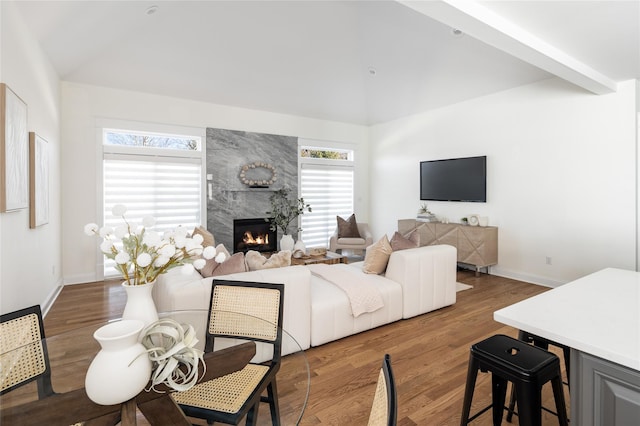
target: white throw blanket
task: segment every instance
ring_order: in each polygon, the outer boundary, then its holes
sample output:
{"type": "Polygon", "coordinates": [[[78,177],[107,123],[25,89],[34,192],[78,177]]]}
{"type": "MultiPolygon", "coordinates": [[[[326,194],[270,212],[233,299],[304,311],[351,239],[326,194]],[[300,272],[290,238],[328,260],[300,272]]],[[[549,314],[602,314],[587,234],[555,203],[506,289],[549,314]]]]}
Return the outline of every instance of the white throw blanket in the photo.
{"type": "Polygon", "coordinates": [[[320,264],[307,265],[312,274],[324,279],[342,289],[348,297],[350,301],[353,316],[357,317],[362,314],[376,311],[384,306],[382,298],[378,290],[372,285],[367,283],[362,271],[353,268],[343,264],[332,265],[320,264]]]}

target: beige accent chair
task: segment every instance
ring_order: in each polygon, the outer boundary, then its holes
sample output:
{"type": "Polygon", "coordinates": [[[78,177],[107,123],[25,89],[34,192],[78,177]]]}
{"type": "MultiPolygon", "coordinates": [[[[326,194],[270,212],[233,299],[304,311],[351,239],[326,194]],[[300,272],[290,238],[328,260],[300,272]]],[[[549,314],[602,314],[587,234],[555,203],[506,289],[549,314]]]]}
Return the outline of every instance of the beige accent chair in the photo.
{"type": "Polygon", "coordinates": [[[362,238],[338,238],[338,227],[330,238],[329,245],[329,251],[333,252],[342,251],[342,249],[361,251],[364,255],[364,250],[369,246],[373,244],[373,238],[368,224],[359,222],[357,224],[359,233],[362,238]]]}

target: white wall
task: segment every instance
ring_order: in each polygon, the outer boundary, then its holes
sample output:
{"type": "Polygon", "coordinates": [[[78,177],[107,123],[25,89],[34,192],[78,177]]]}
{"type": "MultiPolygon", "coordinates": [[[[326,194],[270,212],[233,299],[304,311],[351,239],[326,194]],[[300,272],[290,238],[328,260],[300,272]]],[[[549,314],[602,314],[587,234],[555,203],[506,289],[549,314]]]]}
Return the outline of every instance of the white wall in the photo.
{"type": "Polygon", "coordinates": [[[28,131],[34,131],[48,141],[49,167],[49,223],[34,229],[29,228],[29,209],[0,214],[0,312],[5,313],[40,303],[45,311],[62,282],[61,254],[60,195],[60,137],[59,108],[60,98],[58,77],[37,42],[26,28],[13,3],[2,1],[0,5],[0,24],[1,44],[0,79],[25,101],[28,107],[28,131]]]}
{"type": "Polygon", "coordinates": [[[97,179],[100,162],[100,147],[96,137],[96,122],[102,119],[114,119],[200,128],[210,127],[302,137],[312,139],[355,143],[359,145],[359,153],[363,160],[357,173],[356,188],[356,211],[359,217],[367,218],[369,202],[368,195],[368,144],[368,127],[225,106],[114,89],[62,82],[62,136],[64,143],[62,155],[63,219],[63,266],[65,283],[77,283],[94,281],[97,255],[95,248],[96,239],[87,237],[82,232],[84,223],[97,222],[97,194],[100,189],[97,179]]]}
{"type": "Polygon", "coordinates": [[[426,160],[483,155],[488,156],[488,203],[428,202],[429,207],[436,215],[448,217],[451,222],[459,222],[461,217],[474,213],[488,216],[490,225],[499,226],[499,263],[491,273],[546,285],[555,286],[605,267],[636,268],[636,81],[622,83],[617,93],[600,96],[592,95],[558,79],[551,79],[376,126],[371,129],[371,214],[374,233],[378,236],[395,231],[397,219],[415,217],[419,204],[419,161],[426,160]],[[546,265],[546,257],[551,257],[552,265],[546,265]]]}

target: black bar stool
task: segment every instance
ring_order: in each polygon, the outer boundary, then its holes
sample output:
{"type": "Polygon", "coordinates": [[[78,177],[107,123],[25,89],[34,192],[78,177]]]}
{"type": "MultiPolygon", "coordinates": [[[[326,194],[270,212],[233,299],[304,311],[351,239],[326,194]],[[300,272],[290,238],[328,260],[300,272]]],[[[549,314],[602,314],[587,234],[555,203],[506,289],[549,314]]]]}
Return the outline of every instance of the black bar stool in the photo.
{"type": "Polygon", "coordinates": [[[541,400],[541,394],[542,386],[551,380],[558,418],[560,426],[567,426],[568,422],[560,372],[560,362],[557,356],[549,352],[516,339],[503,335],[495,335],[471,346],[466,386],[461,421],[461,425],[466,425],[470,422],[488,410],[492,408],[494,426],[500,425],[502,421],[508,381],[512,382],[515,388],[518,401],[520,426],[540,426],[542,405],[541,400]],[[470,418],[471,406],[478,370],[492,373],[492,404],[480,411],[470,418]]]}
{"type": "MultiPolygon", "coordinates": [[[[570,376],[570,348],[567,346],[537,335],[532,334],[522,330],[519,331],[518,339],[527,343],[548,351],[549,346],[554,346],[562,349],[566,375],[566,381],[564,383],[570,388],[569,380],[570,376]]],[[[510,399],[506,421],[511,422],[513,416],[516,403],[515,387],[511,387],[510,399]]]]}

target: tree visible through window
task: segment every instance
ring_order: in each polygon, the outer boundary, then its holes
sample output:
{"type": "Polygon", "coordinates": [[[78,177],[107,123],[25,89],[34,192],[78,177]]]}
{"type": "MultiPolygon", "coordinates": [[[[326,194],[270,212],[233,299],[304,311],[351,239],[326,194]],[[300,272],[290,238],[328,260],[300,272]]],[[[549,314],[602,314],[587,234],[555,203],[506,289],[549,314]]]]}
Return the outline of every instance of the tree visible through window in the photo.
{"type": "Polygon", "coordinates": [[[332,150],[326,149],[318,149],[302,148],[299,155],[303,158],[320,158],[324,159],[345,160],[349,160],[349,152],[345,151],[332,150]]]}
{"type": "Polygon", "coordinates": [[[108,145],[114,145],[138,147],[161,148],[183,150],[190,150],[195,151],[200,149],[199,143],[199,139],[184,137],[174,137],[158,135],[143,134],[139,134],[128,132],[118,132],[106,131],[104,143],[108,145]]]}

